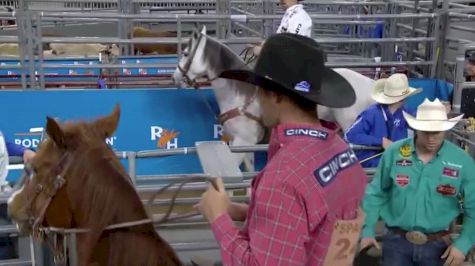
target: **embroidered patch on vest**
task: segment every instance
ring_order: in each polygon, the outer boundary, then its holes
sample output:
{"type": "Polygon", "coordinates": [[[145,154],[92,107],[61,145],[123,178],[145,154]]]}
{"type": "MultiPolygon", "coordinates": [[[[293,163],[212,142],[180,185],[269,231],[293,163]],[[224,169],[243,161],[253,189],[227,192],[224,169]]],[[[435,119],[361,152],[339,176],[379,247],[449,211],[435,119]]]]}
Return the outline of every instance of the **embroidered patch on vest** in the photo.
{"type": "Polygon", "coordinates": [[[398,174],[396,176],[396,180],[395,180],[397,184],[401,187],[404,187],[408,185],[409,183],[409,177],[408,175],[398,174]]]}
{"type": "Polygon", "coordinates": [[[329,184],[333,181],[340,171],[342,171],[351,166],[358,163],[358,158],[351,149],[348,149],[334,156],[320,167],[314,171],[314,175],[319,184],[323,187],[327,186],[329,184]]]}
{"type": "Polygon", "coordinates": [[[459,175],[459,170],[448,168],[450,167],[444,167],[443,169],[443,173],[442,173],[443,175],[453,179],[458,179],[459,175]]]}
{"type": "Polygon", "coordinates": [[[437,192],[445,196],[452,196],[456,194],[456,189],[452,185],[446,184],[444,185],[440,185],[436,187],[437,192]]]}
{"type": "Polygon", "coordinates": [[[307,136],[324,140],[326,140],[328,136],[328,133],[324,131],[314,129],[306,128],[294,128],[290,129],[286,129],[285,132],[285,136],[307,136]]]}
{"type": "Polygon", "coordinates": [[[401,156],[404,158],[404,157],[408,157],[410,156],[412,152],[411,150],[411,146],[408,144],[404,144],[404,145],[400,147],[399,151],[401,156]]]}
{"type": "Polygon", "coordinates": [[[412,164],[413,164],[411,160],[403,159],[402,160],[398,160],[396,161],[396,165],[399,166],[405,167],[408,166],[412,166],[412,164]]]}

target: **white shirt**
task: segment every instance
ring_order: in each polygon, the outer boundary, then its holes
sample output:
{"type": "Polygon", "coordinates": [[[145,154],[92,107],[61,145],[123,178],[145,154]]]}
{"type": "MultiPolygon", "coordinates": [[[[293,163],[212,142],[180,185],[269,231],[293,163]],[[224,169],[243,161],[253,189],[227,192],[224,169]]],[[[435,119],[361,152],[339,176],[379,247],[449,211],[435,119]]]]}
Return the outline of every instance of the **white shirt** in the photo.
{"type": "Polygon", "coordinates": [[[302,4],[297,4],[287,8],[281,22],[281,23],[276,33],[283,33],[285,32],[297,34],[309,37],[311,37],[312,27],[312,20],[308,14],[304,9],[302,4]]]}

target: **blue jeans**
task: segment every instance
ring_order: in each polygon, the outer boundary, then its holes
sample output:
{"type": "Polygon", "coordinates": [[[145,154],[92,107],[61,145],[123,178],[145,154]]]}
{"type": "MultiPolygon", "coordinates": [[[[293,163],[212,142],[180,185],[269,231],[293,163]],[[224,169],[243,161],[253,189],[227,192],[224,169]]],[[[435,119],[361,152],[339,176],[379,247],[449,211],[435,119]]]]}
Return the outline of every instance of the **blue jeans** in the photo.
{"type": "Polygon", "coordinates": [[[447,244],[442,239],[430,241],[423,245],[414,245],[403,237],[397,234],[389,232],[383,237],[383,266],[442,266],[445,261],[440,258],[447,248],[447,244]]]}

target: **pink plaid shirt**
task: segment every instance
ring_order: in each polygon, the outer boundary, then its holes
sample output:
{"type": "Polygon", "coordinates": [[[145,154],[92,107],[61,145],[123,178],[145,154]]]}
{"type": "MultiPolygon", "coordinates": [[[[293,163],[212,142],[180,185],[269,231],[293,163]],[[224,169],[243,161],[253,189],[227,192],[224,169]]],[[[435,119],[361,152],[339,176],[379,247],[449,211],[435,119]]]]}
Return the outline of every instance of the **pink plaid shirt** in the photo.
{"type": "Polygon", "coordinates": [[[292,125],[279,125],[273,130],[268,152],[268,162],[265,168],[252,182],[252,192],[246,222],[241,230],[236,227],[228,214],[221,215],[210,226],[220,246],[223,265],[308,265],[317,266],[323,263],[331,236],[333,226],[336,219],[352,219],[356,217],[356,211],[364,194],[367,178],[355,155],[335,132],[327,128],[306,124],[296,124],[292,125]]]}

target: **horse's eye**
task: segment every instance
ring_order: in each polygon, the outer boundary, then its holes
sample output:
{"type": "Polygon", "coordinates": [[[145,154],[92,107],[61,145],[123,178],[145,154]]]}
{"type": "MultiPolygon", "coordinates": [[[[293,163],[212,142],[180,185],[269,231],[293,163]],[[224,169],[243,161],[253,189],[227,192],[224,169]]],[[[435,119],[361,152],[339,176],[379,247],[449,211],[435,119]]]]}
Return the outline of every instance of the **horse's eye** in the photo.
{"type": "Polygon", "coordinates": [[[183,54],[183,56],[188,57],[189,55],[188,51],[184,51],[183,54]]]}

